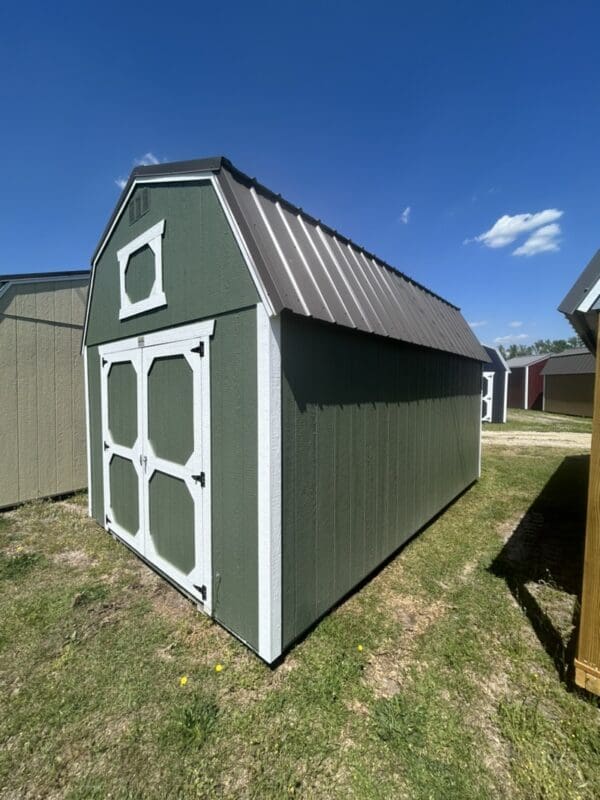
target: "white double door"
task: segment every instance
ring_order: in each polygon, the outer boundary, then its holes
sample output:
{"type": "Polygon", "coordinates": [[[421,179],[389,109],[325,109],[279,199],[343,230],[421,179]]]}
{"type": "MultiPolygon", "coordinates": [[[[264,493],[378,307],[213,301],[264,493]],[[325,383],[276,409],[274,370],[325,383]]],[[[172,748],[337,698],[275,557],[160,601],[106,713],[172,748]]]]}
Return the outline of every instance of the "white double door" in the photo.
{"type": "Polygon", "coordinates": [[[494,381],[494,372],[483,372],[482,381],[482,422],[492,422],[493,393],[494,381]]]}
{"type": "Polygon", "coordinates": [[[210,489],[208,485],[210,460],[209,347],[210,324],[201,323],[111,343],[100,348],[101,369],[104,497],[106,527],[204,606],[204,611],[211,612],[210,489]]]}

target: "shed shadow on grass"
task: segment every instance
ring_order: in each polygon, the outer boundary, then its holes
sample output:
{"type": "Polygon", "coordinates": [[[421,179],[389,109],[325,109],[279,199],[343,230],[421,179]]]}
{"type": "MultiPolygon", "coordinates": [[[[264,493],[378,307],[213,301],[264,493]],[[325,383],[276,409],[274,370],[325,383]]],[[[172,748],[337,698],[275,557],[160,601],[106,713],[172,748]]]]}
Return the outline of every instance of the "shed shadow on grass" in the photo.
{"type": "Polygon", "coordinates": [[[508,538],[504,546],[489,568],[493,574],[504,579],[516,601],[526,614],[537,637],[554,663],[560,679],[570,688],[574,686],[573,665],[578,631],[583,565],[589,459],[589,455],[572,455],[564,458],[559,466],[508,538]]]}

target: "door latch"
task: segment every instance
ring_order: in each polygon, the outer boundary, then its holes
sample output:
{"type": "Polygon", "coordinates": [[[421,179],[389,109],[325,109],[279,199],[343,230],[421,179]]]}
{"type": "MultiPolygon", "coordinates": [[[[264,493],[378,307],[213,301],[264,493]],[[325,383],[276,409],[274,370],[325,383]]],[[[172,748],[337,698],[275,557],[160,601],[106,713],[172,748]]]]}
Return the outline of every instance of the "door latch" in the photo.
{"type": "Polygon", "coordinates": [[[202,586],[194,585],[194,589],[196,589],[200,595],[203,601],[206,601],[207,597],[207,589],[206,585],[200,585],[202,586]]]}
{"type": "Polygon", "coordinates": [[[194,475],[192,475],[192,479],[197,482],[199,482],[201,487],[204,488],[206,484],[206,481],[205,472],[201,472],[201,473],[194,475]]]}

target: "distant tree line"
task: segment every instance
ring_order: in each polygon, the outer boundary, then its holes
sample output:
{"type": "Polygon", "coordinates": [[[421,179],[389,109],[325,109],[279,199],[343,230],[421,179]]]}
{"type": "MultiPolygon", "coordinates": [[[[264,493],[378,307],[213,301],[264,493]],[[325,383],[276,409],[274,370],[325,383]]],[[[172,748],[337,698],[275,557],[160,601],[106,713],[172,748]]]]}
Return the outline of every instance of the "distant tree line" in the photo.
{"type": "Polygon", "coordinates": [[[578,336],[574,336],[567,339],[559,339],[555,340],[545,339],[541,339],[530,345],[518,345],[513,343],[506,348],[501,343],[498,348],[505,359],[521,356],[527,356],[559,353],[569,349],[584,347],[583,341],[578,336]]]}

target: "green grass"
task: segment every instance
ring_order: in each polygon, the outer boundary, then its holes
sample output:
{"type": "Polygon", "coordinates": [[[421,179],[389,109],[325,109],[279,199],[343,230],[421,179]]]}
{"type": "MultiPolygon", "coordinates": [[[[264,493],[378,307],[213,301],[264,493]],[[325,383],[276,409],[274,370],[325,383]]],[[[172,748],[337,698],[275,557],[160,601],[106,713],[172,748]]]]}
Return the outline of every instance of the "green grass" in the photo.
{"type": "Polygon", "coordinates": [[[506,423],[484,423],[483,431],[513,431],[572,432],[591,433],[592,427],[592,420],[588,418],[562,415],[543,412],[515,409],[508,409],[506,423]]]}
{"type": "Polygon", "coordinates": [[[110,798],[394,798],[456,800],[499,798],[589,799],[600,797],[600,711],[597,701],[573,688],[570,677],[587,458],[541,449],[511,452],[485,449],[483,478],[408,546],[377,577],[328,617],[272,671],[227,633],[208,620],[71,504],[39,502],[0,516],[0,797],[110,798]]]}

